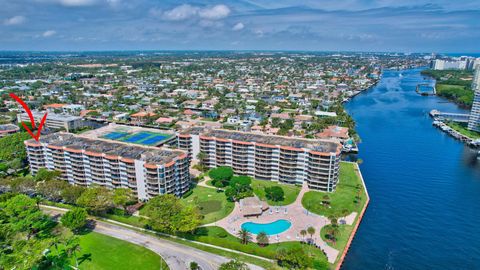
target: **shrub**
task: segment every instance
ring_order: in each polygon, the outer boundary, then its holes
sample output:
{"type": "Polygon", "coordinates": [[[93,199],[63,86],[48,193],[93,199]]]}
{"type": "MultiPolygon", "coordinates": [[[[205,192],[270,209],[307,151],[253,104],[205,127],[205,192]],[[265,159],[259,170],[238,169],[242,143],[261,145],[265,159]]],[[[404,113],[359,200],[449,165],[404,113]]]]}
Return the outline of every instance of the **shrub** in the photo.
{"type": "Polygon", "coordinates": [[[278,186],[273,186],[271,187],[266,187],[264,188],[266,197],[271,200],[274,201],[282,201],[284,198],[284,192],[282,188],[278,186]]]}
{"type": "Polygon", "coordinates": [[[198,270],[199,268],[199,267],[198,263],[197,263],[193,261],[191,262],[190,263],[190,269],[193,270],[198,270]]]}

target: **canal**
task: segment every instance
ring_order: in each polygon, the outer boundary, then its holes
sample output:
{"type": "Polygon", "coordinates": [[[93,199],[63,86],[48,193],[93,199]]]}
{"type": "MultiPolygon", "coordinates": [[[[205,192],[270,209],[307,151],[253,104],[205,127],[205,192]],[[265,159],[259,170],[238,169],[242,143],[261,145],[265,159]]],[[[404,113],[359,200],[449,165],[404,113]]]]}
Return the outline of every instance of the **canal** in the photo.
{"type": "Polygon", "coordinates": [[[400,71],[386,71],[382,79],[377,86],[355,97],[345,106],[357,123],[357,130],[362,140],[359,157],[363,160],[361,168],[371,199],[369,207],[352,245],[342,269],[360,269],[364,270],[385,269],[480,269],[480,187],[480,162],[476,157],[476,151],[470,149],[459,142],[433,127],[427,112],[433,109],[448,112],[466,112],[455,105],[440,98],[432,96],[421,96],[414,92],[418,83],[433,83],[420,74],[420,68],[400,71]]]}

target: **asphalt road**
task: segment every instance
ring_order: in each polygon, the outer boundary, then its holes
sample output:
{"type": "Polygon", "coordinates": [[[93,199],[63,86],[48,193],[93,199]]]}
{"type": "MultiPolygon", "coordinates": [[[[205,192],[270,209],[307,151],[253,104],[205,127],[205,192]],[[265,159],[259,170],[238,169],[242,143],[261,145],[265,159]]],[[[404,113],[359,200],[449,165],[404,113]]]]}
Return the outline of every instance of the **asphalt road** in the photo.
{"type": "MultiPolygon", "coordinates": [[[[219,268],[220,264],[230,261],[231,259],[186,246],[138,232],[137,231],[120,226],[96,220],[94,231],[106,235],[126,241],[135,244],[143,246],[153,251],[161,256],[166,262],[171,270],[189,270],[190,262],[194,261],[198,263],[202,270],[215,270],[219,268]]],[[[51,209],[44,209],[44,211],[52,215],[61,215],[63,212],[51,209]]],[[[260,270],[264,268],[258,266],[249,264],[250,270],[260,270]]]]}

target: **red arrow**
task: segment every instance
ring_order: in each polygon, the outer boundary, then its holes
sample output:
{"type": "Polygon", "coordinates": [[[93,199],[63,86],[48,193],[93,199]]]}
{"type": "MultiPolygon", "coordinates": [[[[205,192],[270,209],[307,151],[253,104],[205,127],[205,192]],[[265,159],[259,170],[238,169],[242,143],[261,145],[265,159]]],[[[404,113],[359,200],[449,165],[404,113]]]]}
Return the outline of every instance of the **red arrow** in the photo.
{"type": "MultiPolygon", "coordinates": [[[[36,126],[35,121],[35,120],[31,111],[26,103],[20,98],[11,92],[9,95],[21,105],[29,116],[32,127],[34,130],[36,126]]],[[[45,113],[38,127],[37,132],[35,135],[26,124],[22,121],[22,125],[27,131],[33,139],[35,139],[38,143],[41,133],[41,131],[45,122],[47,118],[47,113],[45,113]]]]}

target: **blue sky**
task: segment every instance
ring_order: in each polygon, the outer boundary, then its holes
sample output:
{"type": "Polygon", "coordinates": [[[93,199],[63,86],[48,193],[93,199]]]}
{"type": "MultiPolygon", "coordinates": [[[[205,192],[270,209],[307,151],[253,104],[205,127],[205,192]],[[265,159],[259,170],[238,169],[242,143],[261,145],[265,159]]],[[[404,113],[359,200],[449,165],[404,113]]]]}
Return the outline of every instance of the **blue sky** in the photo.
{"type": "Polygon", "coordinates": [[[435,1],[415,0],[379,0],[375,1],[359,0],[309,0],[305,1],[281,0],[198,1],[146,0],[0,0],[0,50],[161,50],[165,49],[210,50],[296,50],[434,52],[480,52],[480,0],[439,0],[435,1]]]}

